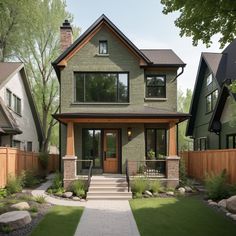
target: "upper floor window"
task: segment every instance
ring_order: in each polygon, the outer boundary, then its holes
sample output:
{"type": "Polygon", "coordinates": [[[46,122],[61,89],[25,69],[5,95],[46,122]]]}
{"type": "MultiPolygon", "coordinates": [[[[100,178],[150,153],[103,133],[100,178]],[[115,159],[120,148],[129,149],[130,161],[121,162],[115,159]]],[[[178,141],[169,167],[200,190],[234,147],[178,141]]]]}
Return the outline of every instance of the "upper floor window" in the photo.
{"type": "Polygon", "coordinates": [[[99,41],[99,54],[108,54],[108,42],[106,40],[103,40],[99,41]]]}
{"type": "Polygon", "coordinates": [[[207,86],[211,84],[213,80],[213,77],[211,72],[207,77],[207,86]]]}
{"type": "Polygon", "coordinates": [[[129,102],[129,88],[128,73],[115,73],[96,72],[92,73],[75,73],[75,102],[87,102],[108,103],[125,103],[129,102]]]}
{"type": "Polygon", "coordinates": [[[6,89],[6,102],[7,106],[11,108],[12,104],[12,94],[10,90],[6,89]]]}
{"type": "Polygon", "coordinates": [[[164,75],[150,75],[146,76],[146,97],[149,98],[165,98],[166,96],[166,79],[164,75]]]}
{"type": "Polygon", "coordinates": [[[214,91],[208,95],[206,97],[206,113],[213,111],[214,108],[218,97],[218,90],[216,90],[214,91]]]}

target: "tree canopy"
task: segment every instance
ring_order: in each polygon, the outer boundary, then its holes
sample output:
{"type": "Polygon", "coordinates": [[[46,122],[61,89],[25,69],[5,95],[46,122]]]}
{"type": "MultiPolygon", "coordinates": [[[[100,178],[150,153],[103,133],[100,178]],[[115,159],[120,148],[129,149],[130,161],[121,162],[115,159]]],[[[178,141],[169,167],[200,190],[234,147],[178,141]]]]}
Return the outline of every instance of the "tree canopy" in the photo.
{"type": "Polygon", "coordinates": [[[212,42],[211,37],[219,33],[221,34],[219,42],[223,48],[226,44],[231,42],[236,36],[236,0],[161,0],[161,2],[164,6],[163,13],[168,14],[176,11],[180,12],[180,16],[175,20],[175,25],[180,28],[180,36],[192,37],[193,43],[196,46],[200,40],[209,47],[212,42]]]}

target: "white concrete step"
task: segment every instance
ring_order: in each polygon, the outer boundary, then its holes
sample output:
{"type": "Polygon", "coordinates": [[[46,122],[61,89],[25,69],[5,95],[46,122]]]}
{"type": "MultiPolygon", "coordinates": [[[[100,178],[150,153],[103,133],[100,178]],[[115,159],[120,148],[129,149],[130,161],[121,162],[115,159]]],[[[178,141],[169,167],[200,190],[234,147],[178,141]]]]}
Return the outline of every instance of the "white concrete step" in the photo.
{"type": "Polygon", "coordinates": [[[122,183],[112,183],[108,182],[106,183],[102,183],[98,182],[98,183],[91,182],[90,185],[90,187],[126,187],[128,186],[126,182],[122,183]]]}
{"type": "Polygon", "coordinates": [[[127,200],[132,199],[132,196],[91,196],[87,197],[87,200],[127,200]]]}
{"type": "Polygon", "coordinates": [[[89,188],[89,192],[127,192],[128,187],[127,186],[123,187],[106,186],[90,186],[89,188]]]}
{"type": "Polygon", "coordinates": [[[129,196],[131,195],[132,197],[132,193],[127,191],[128,192],[89,192],[87,193],[87,197],[92,196],[102,196],[106,197],[111,196],[119,197],[119,196],[123,197],[121,196],[129,196]]]}

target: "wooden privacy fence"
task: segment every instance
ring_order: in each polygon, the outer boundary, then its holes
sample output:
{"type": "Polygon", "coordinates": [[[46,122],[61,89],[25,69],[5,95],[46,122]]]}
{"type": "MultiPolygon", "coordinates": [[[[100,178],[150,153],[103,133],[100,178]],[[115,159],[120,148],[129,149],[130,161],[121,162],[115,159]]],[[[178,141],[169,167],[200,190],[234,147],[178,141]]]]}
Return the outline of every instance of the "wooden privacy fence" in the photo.
{"type": "Polygon", "coordinates": [[[229,176],[229,183],[233,183],[236,184],[236,149],[223,149],[221,150],[216,150],[196,151],[192,151],[184,152],[180,153],[181,158],[183,158],[185,162],[187,173],[189,176],[199,180],[204,180],[205,177],[207,173],[211,173],[218,174],[223,170],[226,169],[227,173],[229,176]]]}
{"type": "MultiPolygon", "coordinates": [[[[22,151],[16,148],[0,147],[0,187],[5,187],[5,186],[7,182],[7,177],[10,175],[15,176],[21,174],[22,171],[27,170],[35,171],[38,175],[42,169],[41,169],[37,153],[22,151]]],[[[59,169],[59,156],[55,154],[50,154],[48,165],[47,172],[53,172],[59,169]]]]}

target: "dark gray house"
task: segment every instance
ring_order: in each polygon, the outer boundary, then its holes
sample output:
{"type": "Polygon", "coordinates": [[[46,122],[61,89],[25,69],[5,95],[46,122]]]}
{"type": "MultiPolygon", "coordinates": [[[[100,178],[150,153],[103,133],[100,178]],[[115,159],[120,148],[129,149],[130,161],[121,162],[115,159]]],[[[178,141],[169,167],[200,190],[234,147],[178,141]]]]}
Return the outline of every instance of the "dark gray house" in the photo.
{"type": "Polygon", "coordinates": [[[202,53],[200,61],[190,110],[191,117],[189,120],[186,135],[191,136],[194,140],[194,150],[219,149],[232,148],[236,148],[236,109],[235,94],[233,94],[229,88],[229,85],[236,80],[236,39],[221,53],[202,53]]]}
{"type": "Polygon", "coordinates": [[[60,140],[61,154],[64,161],[64,184],[67,185],[75,178],[77,173],[84,169],[89,168],[85,161],[81,166],[77,160],[93,160],[93,173],[125,173],[126,167],[126,160],[140,163],[151,159],[156,160],[161,159],[165,162],[160,171],[166,170],[164,177],[176,185],[178,181],[178,165],[179,159],[177,155],[176,124],[188,118],[187,114],[177,113],[177,86],[178,68],[182,69],[181,74],[185,66],[183,62],[171,49],[161,50],[156,49],[140,50],[103,14],[93,25],[87,29],[76,41],[72,42],[72,30],[70,25],[66,20],[61,29],[62,48],[64,51],[53,63],[60,85],[60,113],[53,116],[61,123],[61,136],[60,140]]]}

